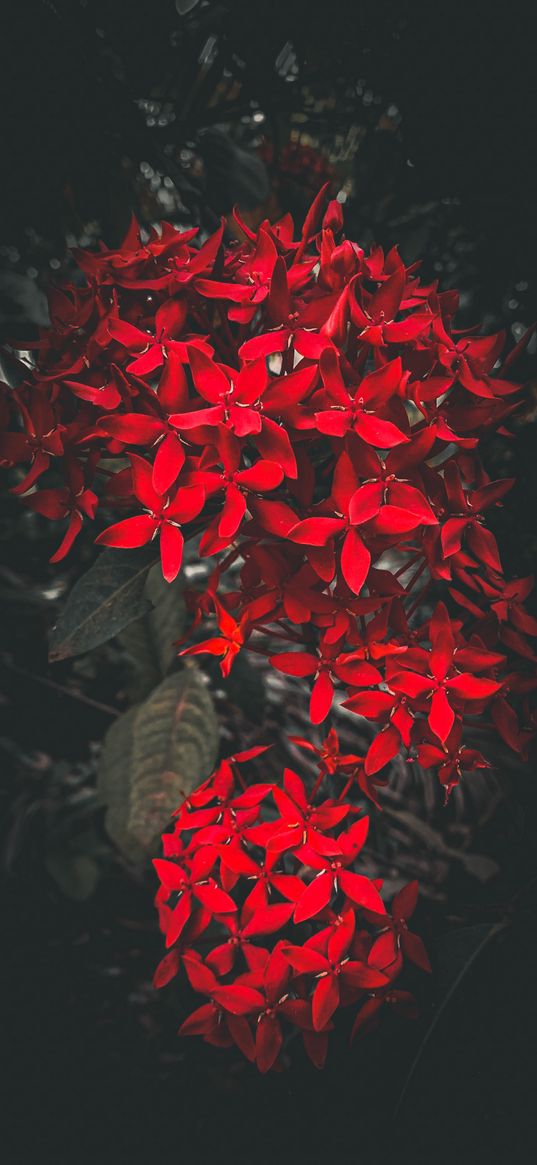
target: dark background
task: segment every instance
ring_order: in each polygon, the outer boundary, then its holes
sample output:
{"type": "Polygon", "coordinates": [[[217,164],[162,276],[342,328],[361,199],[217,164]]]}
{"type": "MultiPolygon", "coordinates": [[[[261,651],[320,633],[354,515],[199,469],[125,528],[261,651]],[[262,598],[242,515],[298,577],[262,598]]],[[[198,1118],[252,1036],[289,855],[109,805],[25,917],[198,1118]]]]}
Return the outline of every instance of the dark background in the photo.
{"type": "MultiPolygon", "coordinates": [[[[535,797],[531,768],[521,771],[499,756],[496,784],[465,790],[445,814],[427,788],[412,787],[413,808],[444,836],[464,836],[468,849],[488,856],[498,872],[484,884],[409,836],[392,860],[405,869],[416,848],[426,892],[420,922],[435,956],[435,979],[420,992],[424,1018],[410,1028],[389,1020],[379,1036],[348,1050],[343,1027],[324,1074],[316,1074],[297,1053],[289,1073],[263,1080],[225,1054],[174,1037],[183,1002],[172,993],[156,1000],[149,981],[160,951],[147,876],[125,867],[107,843],[93,798],[96,747],[122,698],[123,661],[112,649],[90,664],[47,664],[47,633],[66,590],[92,559],[90,537],[60,569],[46,565],[54,543],[49,529],[5,496],[0,523],[2,846],[3,1001],[7,1036],[4,1145],[6,1162],[215,1160],[355,1160],[374,1153],[376,1161],[528,1161],[535,1155],[535,797]],[[101,874],[92,894],[75,901],[67,892],[72,867],[50,860],[89,830],[101,874]],[[391,1116],[413,1058],[448,990],[491,927],[502,925],[469,969],[429,1039],[396,1120],[391,1116]],[[448,938],[462,926],[473,931],[462,950],[448,938]]],[[[462,289],[461,322],[506,328],[512,343],[537,317],[536,14],[531,5],[443,7],[418,3],[197,3],[121,0],[4,0],[0,84],[2,174],[0,224],[0,319],[4,339],[29,337],[46,319],[44,288],[69,268],[65,243],[119,242],[133,209],[145,225],[162,217],[210,229],[237,202],[252,221],[290,208],[298,221],[325,176],[346,193],[347,232],[363,244],[399,242],[406,263],[423,256],[425,274],[462,289]]],[[[518,370],[528,390],[511,442],[491,442],[484,453],[491,474],[516,471],[519,481],[497,523],[507,574],[529,574],[536,560],[536,345],[532,343],[518,370]]],[[[228,736],[237,731],[237,716],[265,722],[234,693],[219,707],[228,736]]]]}

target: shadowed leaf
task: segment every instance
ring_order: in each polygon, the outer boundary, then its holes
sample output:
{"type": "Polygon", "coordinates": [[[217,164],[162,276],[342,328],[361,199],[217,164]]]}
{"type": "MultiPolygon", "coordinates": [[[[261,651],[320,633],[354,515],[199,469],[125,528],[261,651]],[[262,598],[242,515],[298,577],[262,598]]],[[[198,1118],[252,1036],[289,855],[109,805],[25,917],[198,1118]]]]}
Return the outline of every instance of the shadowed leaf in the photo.
{"type": "Polygon", "coordinates": [[[186,618],[186,610],[182,592],[182,580],[178,578],[171,585],[164,580],[158,564],[149,571],[144,593],[152,605],[152,609],[131,623],[120,632],[118,639],[127,654],[131,666],[132,676],[128,689],[131,700],[142,701],[168,673],[176,660],[178,649],[174,642],[182,635],[186,618]]]}
{"type": "Polygon", "coordinates": [[[461,983],[486,946],[508,926],[507,922],[501,921],[494,923],[483,923],[453,931],[444,936],[437,945],[438,985],[438,1004],[431,1022],[425,1033],[409,1071],[399,1097],[394,1113],[394,1119],[398,1115],[423,1054],[445,1009],[458,989],[461,983]]]}
{"type": "Polygon", "coordinates": [[[216,758],[218,743],[217,721],[210,694],[197,669],[189,667],[163,680],[146,700],[130,709],[111,726],[104,741],[98,776],[98,793],[107,808],[106,826],[110,836],[127,859],[139,860],[155,848],[156,840],[185,796],[210,773],[216,758]]]}
{"type": "Polygon", "coordinates": [[[79,901],[83,901],[89,898],[95,890],[99,877],[99,866],[95,859],[89,855],[81,852],[73,852],[67,848],[57,848],[49,851],[46,856],[45,861],[46,868],[58,887],[66,897],[79,901]]]}
{"type": "Polygon", "coordinates": [[[151,608],[151,600],[144,590],[149,572],[156,560],[154,550],[149,547],[139,550],[127,551],[105,550],[86,573],[75,584],[57,623],[51,632],[49,657],[52,662],[68,658],[93,649],[116,635],[126,626],[151,608]]]}

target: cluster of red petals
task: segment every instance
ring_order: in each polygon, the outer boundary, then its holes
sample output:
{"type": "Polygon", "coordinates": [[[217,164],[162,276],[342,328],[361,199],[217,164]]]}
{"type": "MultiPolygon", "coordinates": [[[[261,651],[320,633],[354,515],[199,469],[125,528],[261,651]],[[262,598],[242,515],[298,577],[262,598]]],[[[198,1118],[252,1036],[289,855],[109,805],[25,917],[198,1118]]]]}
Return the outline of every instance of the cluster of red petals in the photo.
{"type": "Polygon", "coordinates": [[[489,480],[477,453],[480,437],[499,430],[516,407],[517,385],[505,376],[525,340],[499,365],[505,337],[454,329],[459,295],[419,281],[418,263],[406,268],[396,249],[365,251],[344,236],[342,209],[323,188],[312,204],[297,242],[290,215],[252,231],[238,219],[244,241],[226,241],[223,226],[199,247],[193,230],[181,232],[166,223],[143,242],[135,222],[118,250],[78,251],[79,280],[50,292],[51,325],[33,346],[33,366],[19,386],[0,395],[0,462],[25,468],[14,490],[28,507],[67,526],[54,560],[65,556],[84,523],[101,513],[115,519],[96,538],[107,547],[138,547],[157,540],[165,579],[173,580],[181,568],[185,533],[201,532],[200,555],[218,557],[205,594],[191,596],[195,627],[206,614],[217,619],[213,637],[186,650],[218,654],[225,675],[242,647],[253,648],[256,636],[277,635],[279,650],[270,656],[275,669],[311,681],[311,720],[324,721],[336,691],[350,710],[375,722],[380,729],[364,762],[362,784],[373,792],[372,779],[399,750],[437,769],[447,792],[465,771],[488,764],[480,753],[461,744],[463,725],[486,712],[507,745],[524,755],[536,729],[529,700],[535,685],[535,653],[528,639],[537,634],[537,621],[523,608],[533,580],[506,581],[494,535],[485,522],[513,483],[489,480]],[[220,580],[233,562],[237,589],[216,597],[220,580]],[[432,611],[425,603],[432,590],[440,600],[432,611]]]}
{"type": "Polygon", "coordinates": [[[417,1013],[413,995],[395,986],[406,959],[427,972],[430,964],[421,939],[407,928],[417,900],[417,883],[408,884],[395,897],[389,913],[381,897],[382,881],[369,878],[360,868],[360,855],[367,837],[369,821],[346,797],[346,783],[337,798],[319,797],[319,786],[328,769],[353,766],[359,758],[337,755],[337,738],[331,737],[320,752],[318,780],[309,793],[299,775],[287,768],[282,786],[266,783],[246,784],[239,767],[264,751],[262,746],[223,760],[214,774],[183,802],[175,817],[174,830],[163,834],[163,858],[153,861],[160,882],[156,902],[168,951],[155,972],[155,986],[165,986],[181,971],[204,1001],[181,1025],[181,1035],[201,1035],[207,1043],[220,1047],[235,1045],[262,1072],[281,1067],[281,1052],[286,1036],[299,1032],[309,1057],[318,1068],[324,1064],[335,1014],[342,1007],[355,1005],[353,1035],[371,1028],[385,1004],[412,1018],[417,1013]]]}
{"type": "Polygon", "coordinates": [[[356,795],[377,803],[385,765],[398,753],[436,770],[447,795],[463,773],[490,765],[484,754],[464,743],[464,727],[479,722],[524,757],[537,727],[530,701],[535,686],[537,620],[524,609],[533,579],[506,580],[487,514],[501,503],[512,482],[489,480],[478,454],[479,439],[493,431],[509,436],[504,424],[516,408],[517,384],[506,376],[528,336],[500,363],[505,337],[455,329],[458,293],[420,282],[419,263],[406,267],[396,249],[366,252],[345,237],[341,205],[322,187],[296,240],[290,215],[252,231],[236,216],[243,241],[225,239],[224,226],[200,245],[195,230],[179,231],[167,223],[143,240],[135,222],[118,250],[77,251],[77,280],[49,293],[51,323],[26,350],[20,384],[0,390],[0,463],[18,471],[14,492],[29,509],[65,525],[54,561],[64,558],[85,523],[100,521],[97,543],[124,549],[158,543],[164,577],[171,582],[181,569],[185,536],[200,535],[199,554],[216,558],[204,592],[186,592],[193,620],[183,654],[214,654],[226,676],[242,648],[268,654],[273,669],[309,681],[311,722],[323,724],[336,697],[350,712],[378,726],[365,755],[342,755],[333,730],[318,749],[308,739],[294,742],[318,755],[319,778],[309,795],[297,775],[286,771],[283,786],[243,785],[237,765],[251,754],[233,758],[183,803],[156,867],[162,884],[156,899],[169,950],[155,977],[160,986],[183,968],[193,988],[207,999],[181,1029],[219,1045],[236,1044],[263,1072],[278,1064],[285,1030],[299,1029],[313,1063],[322,1064],[334,1014],[341,1005],[358,1003],[354,1031],[370,1026],[384,1002],[413,1014],[413,999],[393,985],[405,956],[427,969],[424,946],[406,927],[417,897],[414,884],[397,895],[389,915],[379,889],[357,866],[369,823],[358,811],[356,795]],[[323,781],[344,780],[337,798],[322,796],[323,781]],[[192,640],[207,616],[214,622],[210,638],[192,640]]]}

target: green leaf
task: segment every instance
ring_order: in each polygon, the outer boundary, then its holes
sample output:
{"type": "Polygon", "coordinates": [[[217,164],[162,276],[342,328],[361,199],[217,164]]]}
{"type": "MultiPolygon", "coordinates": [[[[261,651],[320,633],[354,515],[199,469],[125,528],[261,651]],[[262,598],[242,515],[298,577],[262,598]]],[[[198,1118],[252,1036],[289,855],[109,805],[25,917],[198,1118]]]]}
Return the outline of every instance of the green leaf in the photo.
{"type": "Polygon", "coordinates": [[[417,1067],[443,1013],[465,977],[484,949],[493,939],[507,927],[507,921],[501,921],[494,923],[484,923],[458,929],[448,933],[437,943],[438,985],[439,1001],[434,1015],[427,1029],[412,1063],[399,1097],[394,1113],[394,1119],[397,1117],[414,1076],[417,1067]]]}
{"type": "Polygon", "coordinates": [[[151,600],[144,591],[149,572],[156,560],[154,548],[149,547],[138,550],[128,551],[104,550],[87,573],[82,576],[73,587],[58,621],[51,634],[49,656],[51,662],[65,659],[88,651],[107,641],[151,608],[151,600]]]}
{"type": "Polygon", "coordinates": [[[186,608],[182,592],[183,580],[179,578],[170,584],[165,581],[159,564],[150,570],[145,587],[145,593],[153,607],[146,614],[132,622],[122,630],[118,637],[119,642],[124,649],[131,665],[132,676],[128,689],[131,700],[138,702],[146,697],[168,673],[177,659],[178,648],[175,644],[183,632],[186,619],[186,608]]]}
{"type": "Polygon", "coordinates": [[[210,774],[215,762],[218,746],[217,718],[209,691],[197,669],[191,665],[161,682],[146,700],[130,709],[113,724],[105,737],[98,774],[98,793],[107,808],[106,827],[111,838],[127,859],[138,861],[156,849],[159,835],[168,823],[171,815],[188,793],[210,774]]]}
{"type": "Polygon", "coordinates": [[[66,897],[79,901],[84,901],[92,895],[96,887],[99,877],[99,866],[95,859],[85,853],[71,851],[68,847],[62,848],[58,847],[50,850],[45,857],[45,866],[59,888],[66,897]]]}

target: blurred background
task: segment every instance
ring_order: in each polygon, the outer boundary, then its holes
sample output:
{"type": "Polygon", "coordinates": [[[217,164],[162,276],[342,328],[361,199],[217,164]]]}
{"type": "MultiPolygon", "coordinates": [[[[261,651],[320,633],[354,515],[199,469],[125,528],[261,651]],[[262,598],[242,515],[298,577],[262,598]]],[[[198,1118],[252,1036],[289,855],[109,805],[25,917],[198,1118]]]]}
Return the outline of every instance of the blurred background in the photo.
{"type": "MultiPolygon", "coordinates": [[[[163,1151],[207,1162],[217,1152],[232,1159],[353,1160],[363,1151],[410,1161],[529,1160],[535,1135],[532,1092],[537,1027],[533,988],[537,902],[536,799],[532,773],[499,752],[492,774],[472,774],[446,810],[427,773],[395,765],[371,862],[390,883],[418,876],[425,892],[418,922],[434,950],[435,981],[417,985],[424,1015],[416,1026],[389,1020],[379,1037],[348,1050],[343,1029],[320,1076],[297,1056],[287,1074],[262,1081],[230,1056],[175,1037],[183,1003],[172,990],[157,998],[150,981],[160,950],[147,871],[124,861],[107,838],[95,794],[96,759],[103,734],[128,699],[129,663],[118,643],[78,660],[49,665],[46,639],[68,589],[93,559],[91,535],[80,538],[75,552],[61,568],[47,566],[57,535],[4,491],[0,516],[0,817],[8,1083],[7,1161],[152,1161],[163,1151]],[[417,1052],[421,1056],[394,1121],[390,1119],[417,1052]]],[[[528,4],[447,9],[423,3],[228,0],[3,0],[0,54],[1,157],[0,214],[0,330],[2,342],[30,338],[47,322],[46,288],[70,272],[69,247],[120,243],[133,212],[145,228],[164,219],[208,233],[237,205],[250,226],[290,211],[298,227],[315,192],[328,178],[345,209],[347,234],[365,246],[398,244],[406,264],[422,258],[424,276],[462,290],[459,327],[482,321],[486,331],[505,327],[512,344],[537,317],[537,173],[536,14],[528,4]]],[[[527,389],[510,441],[490,440],[483,454],[492,477],[516,473],[518,484],[494,519],[507,575],[526,575],[534,569],[537,547],[537,340],[534,336],[516,370],[527,389]]],[[[305,699],[295,685],[253,668],[223,687],[217,671],[207,673],[221,720],[224,753],[240,741],[275,740],[284,756],[284,733],[304,730],[305,699]]],[[[355,750],[355,731],[343,718],[337,729],[355,750]]],[[[13,372],[4,355],[2,376],[13,372]]]]}

